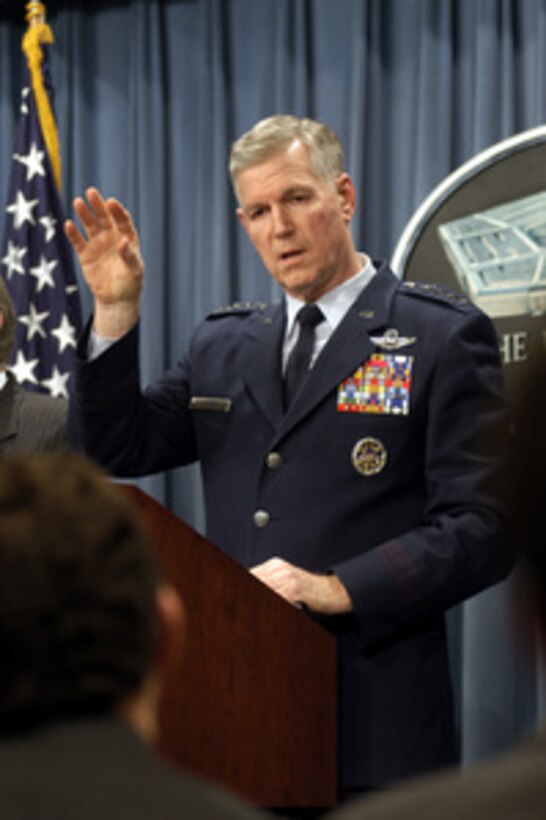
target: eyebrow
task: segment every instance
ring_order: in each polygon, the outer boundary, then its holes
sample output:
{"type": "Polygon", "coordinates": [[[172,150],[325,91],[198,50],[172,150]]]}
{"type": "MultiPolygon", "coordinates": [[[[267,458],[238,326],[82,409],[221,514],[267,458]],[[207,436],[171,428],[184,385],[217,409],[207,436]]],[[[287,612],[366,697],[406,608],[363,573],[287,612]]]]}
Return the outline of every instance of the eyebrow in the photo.
{"type": "Polygon", "coordinates": [[[282,198],[288,197],[295,193],[308,192],[312,192],[313,186],[306,183],[302,183],[297,185],[294,185],[284,191],[283,190],[282,198]]]}
{"type": "MultiPolygon", "coordinates": [[[[293,185],[282,191],[280,199],[284,200],[297,193],[311,193],[314,187],[306,183],[302,183],[297,185],[293,185]]],[[[246,212],[249,212],[258,208],[262,208],[266,207],[266,202],[259,200],[250,203],[242,209],[246,212]]]]}

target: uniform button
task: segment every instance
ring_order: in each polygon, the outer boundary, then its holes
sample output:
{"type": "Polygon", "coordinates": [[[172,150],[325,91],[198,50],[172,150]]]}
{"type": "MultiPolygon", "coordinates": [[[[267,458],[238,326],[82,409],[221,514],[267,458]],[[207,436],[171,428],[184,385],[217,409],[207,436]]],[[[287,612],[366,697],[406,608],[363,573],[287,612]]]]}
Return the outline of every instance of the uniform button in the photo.
{"type": "Polygon", "coordinates": [[[267,454],[266,461],[267,466],[271,469],[277,469],[282,465],[283,461],[281,454],[277,452],[273,451],[267,454]]]}
{"type": "Polygon", "coordinates": [[[270,519],[270,515],[267,511],[261,510],[256,510],[253,516],[253,519],[256,526],[260,528],[266,527],[269,523],[270,519]]]}

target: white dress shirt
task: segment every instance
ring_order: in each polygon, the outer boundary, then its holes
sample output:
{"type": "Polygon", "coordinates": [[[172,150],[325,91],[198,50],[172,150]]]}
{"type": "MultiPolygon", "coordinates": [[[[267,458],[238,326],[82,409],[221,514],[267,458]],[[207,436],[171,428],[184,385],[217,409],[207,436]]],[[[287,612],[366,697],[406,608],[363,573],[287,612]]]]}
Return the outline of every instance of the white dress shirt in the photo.
{"type": "MultiPolygon", "coordinates": [[[[320,308],[325,318],[315,329],[315,340],[310,365],[312,367],[326,343],[360,293],[372,278],[376,271],[375,267],[369,258],[363,257],[364,264],[362,269],[350,278],[326,293],[321,298],[315,302],[320,308]]],[[[286,304],[287,316],[285,334],[282,353],[283,357],[283,374],[290,354],[298,339],[299,327],[296,317],[304,302],[286,293],[286,304]]]]}

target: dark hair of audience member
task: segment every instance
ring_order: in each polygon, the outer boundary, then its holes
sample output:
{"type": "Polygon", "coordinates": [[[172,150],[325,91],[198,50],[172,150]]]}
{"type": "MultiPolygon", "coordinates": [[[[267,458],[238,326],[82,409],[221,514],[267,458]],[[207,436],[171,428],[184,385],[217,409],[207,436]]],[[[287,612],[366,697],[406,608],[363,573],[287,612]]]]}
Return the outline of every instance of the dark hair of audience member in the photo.
{"type": "Polygon", "coordinates": [[[136,509],[120,488],[108,482],[101,472],[80,456],[66,454],[14,457],[0,462],[0,733],[26,730],[48,720],[110,712],[142,683],[150,667],[154,641],[154,598],[159,574],[136,509]]]}

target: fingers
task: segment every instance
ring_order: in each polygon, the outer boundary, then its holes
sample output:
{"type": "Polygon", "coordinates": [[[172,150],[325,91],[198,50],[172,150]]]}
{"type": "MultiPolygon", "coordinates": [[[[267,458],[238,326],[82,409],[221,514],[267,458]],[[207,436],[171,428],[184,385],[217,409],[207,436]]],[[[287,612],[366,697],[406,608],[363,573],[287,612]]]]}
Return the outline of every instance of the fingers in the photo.
{"type": "MultiPolygon", "coordinates": [[[[73,207],[83,227],[88,238],[95,236],[99,231],[117,227],[119,231],[132,241],[137,240],[137,233],[129,213],[117,199],[110,198],[106,201],[95,187],[89,187],[85,193],[85,199],[79,196],[73,200],[73,207]]],[[[67,226],[70,240],[75,239],[78,244],[83,237],[81,233],[76,234],[72,228],[67,226]]]]}
{"type": "Polygon", "coordinates": [[[97,189],[92,187],[87,189],[86,194],[87,201],[80,197],[76,198],[73,203],[74,209],[83,226],[88,237],[90,238],[97,234],[100,230],[112,227],[112,220],[105,201],[97,189]]]}
{"type": "Polygon", "coordinates": [[[133,271],[141,274],[143,269],[142,259],[138,250],[138,247],[135,251],[135,246],[130,243],[129,239],[125,238],[119,250],[119,254],[123,260],[133,271]]]}
{"type": "Polygon", "coordinates": [[[259,580],[290,603],[296,606],[301,606],[303,588],[303,582],[307,573],[284,560],[277,557],[274,557],[250,569],[250,572],[259,580]]]}
{"type": "Polygon", "coordinates": [[[86,196],[89,204],[96,215],[98,219],[105,219],[108,223],[110,220],[109,213],[106,202],[96,187],[89,187],[86,191],[86,196]]]}
{"type": "Polygon", "coordinates": [[[113,220],[120,231],[132,242],[137,241],[138,237],[135,227],[130,214],[116,198],[109,198],[105,204],[108,211],[109,215],[113,220]]]}
{"type": "Polygon", "coordinates": [[[81,253],[85,247],[85,240],[72,220],[69,219],[64,222],[64,228],[65,234],[77,254],[81,253]]]}
{"type": "Polygon", "coordinates": [[[250,569],[250,573],[261,580],[284,575],[288,571],[293,569],[292,565],[282,559],[277,557],[273,557],[258,565],[256,565],[250,569]]]}
{"type": "Polygon", "coordinates": [[[75,251],[79,256],[85,249],[87,244],[87,240],[98,233],[100,229],[104,224],[106,219],[110,220],[104,201],[98,191],[92,187],[86,190],[87,202],[81,197],[74,199],[73,204],[74,209],[85,230],[85,237],[72,219],[65,220],[64,227],[65,234],[72,245],[75,251]]]}
{"type": "Polygon", "coordinates": [[[275,557],[256,566],[250,570],[253,575],[294,606],[301,607],[326,615],[345,614],[353,611],[353,605],[348,591],[336,575],[332,574],[319,574],[307,571],[293,565],[282,559],[275,557]]]}

